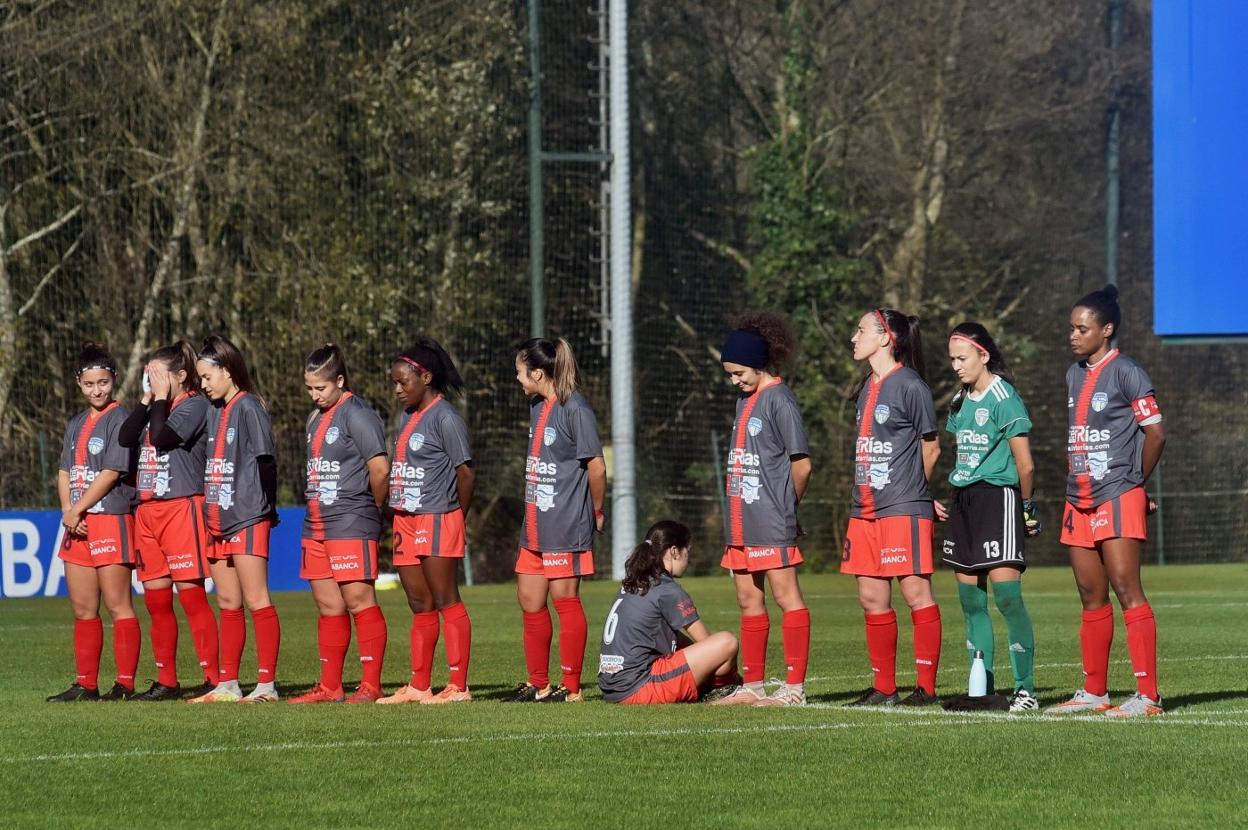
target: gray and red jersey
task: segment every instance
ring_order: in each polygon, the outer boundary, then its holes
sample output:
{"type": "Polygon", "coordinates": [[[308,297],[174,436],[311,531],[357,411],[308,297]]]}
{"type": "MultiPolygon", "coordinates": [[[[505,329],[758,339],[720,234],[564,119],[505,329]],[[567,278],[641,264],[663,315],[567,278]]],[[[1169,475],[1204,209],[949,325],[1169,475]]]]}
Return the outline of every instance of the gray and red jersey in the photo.
{"type": "Polygon", "coordinates": [[[467,427],[461,415],[453,405],[438,396],[429,406],[419,411],[407,411],[395,442],[390,475],[389,504],[397,512],[411,514],[442,514],[461,509],[458,493],[457,468],[472,461],[472,456],[467,427]]]}
{"type": "Polygon", "coordinates": [[[772,384],[738,398],[726,473],[727,512],[725,516],[725,540],[729,546],[765,547],[770,546],[787,547],[795,544],[797,539],[797,498],[790,465],[795,456],[809,456],[809,448],[796,398],[778,377],[772,384]]]}
{"type": "Polygon", "coordinates": [[[525,517],[521,534],[521,547],[543,552],[583,551],[592,549],[595,520],[586,462],[603,454],[594,413],[583,396],[575,392],[564,405],[557,398],[545,399],[536,396],[531,399],[529,446],[525,478],[525,517]]]}
{"type": "Polygon", "coordinates": [[[307,420],[306,433],[308,452],[305,495],[307,503],[302,538],[319,540],[356,539],[379,539],[381,530],[381,515],[371,490],[368,461],[387,452],[382,420],[374,410],[350,392],[344,392],[329,410],[313,412],[307,420]]]}
{"type": "Polygon", "coordinates": [[[268,413],[254,395],[240,391],[227,403],[213,405],[208,412],[206,430],[208,438],[205,471],[205,509],[209,533],[215,537],[225,537],[275,516],[274,494],[265,491],[260,472],[259,458],[275,455],[271,423],[268,413]]]}
{"type": "Polygon", "coordinates": [[[917,372],[899,364],[881,379],[869,378],[859,394],[857,404],[857,434],[854,469],[855,483],[852,516],[867,519],[904,515],[933,518],[934,512],[922,458],[921,438],[937,432],[936,414],[930,389],[917,372]]]}
{"type": "Polygon", "coordinates": [[[111,470],[121,473],[119,482],[86,512],[90,514],[124,515],[130,513],[136,500],[132,474],[134,458],[132,451],[118,443],[122,424],[128,416],[128,410],[113,401],[104,409],[98,412],[89,408],[75,416],[68,422],[58,468],[68,474],[70,483],[70,504],[76,504],[102,471],[111,470]]]}
{"type": "Polygon", "coordinates": [[[170,404],[170,411],[164,423],[183,441],[179,446],[165,451],[158,450],[150,441],[150,423],[143,430],[139,451],[137,474],[137,488],[140,500],[168,500],[203,494],[207,439],[207,414],[212,405],[203,394],[182,392],[170,404]]]}
{"type": "Polygon", "coordinates": [[[606,702],[617,702],[630,696],[651,679],[650,670],[655,660],[671,655],[677,650],[677,633],[700,619],[692,598],[669,574],[665,574],[644,594],[627,593],[622,587],[612,604],[604,626],[599,668],[598,683],[606,702]]]}
{"type": "Polygon", "coordinates": [[[1163,421],[1152,382],[1142,366],[1113,348],[1093,367],[1082,361],[1071,366],[1067,372],[1069,427],[1067,501],[1079,508],[1086,509],[1103,504],[1144,483],[1142,458],[1144,440],[1143,427],[1163,421]]]}

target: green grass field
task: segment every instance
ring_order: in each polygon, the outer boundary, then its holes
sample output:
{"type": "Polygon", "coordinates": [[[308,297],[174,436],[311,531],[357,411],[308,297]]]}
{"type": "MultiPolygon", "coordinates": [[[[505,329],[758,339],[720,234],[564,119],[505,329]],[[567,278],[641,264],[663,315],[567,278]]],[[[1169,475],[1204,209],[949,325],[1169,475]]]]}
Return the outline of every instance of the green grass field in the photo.
{"type": "MultiPolygon", "coordinates": [[[[0,782],[0,825],[102,827],[567,827],[662,826],[677,827],[1242,826],[1248,717],[1246,617],[1248,573],[1243,565],[1152,567],[1145,576],[1159,624],[1161,682],[1169,713],[1142,722],[1059,721],[1039,715],[956,715],[937,710],[865,712],[841,708],[868,684],[862,626],[850,579],[827,574],[803,577],[814,623],[808,708],[613,707],[591,695],[586,705],[504,706],[495,701],[523,677],[519,619],[510,584],[466,589],[475,635],[471,680],[479,702],[455,707],[235,706],[191,707],[180,704],[44,704],[72,680],[68,603],[62,600],[5,600],[0,606],[0,782]]],[[[1025,577],[1025,594],[1037,629],[1037,678],[1042,702],[1056,701],[1079,684],[1076,599],[1070,574],[1062,569],[1036,569],[1025,577]]],[[[306,688],[315,678],[314,612],[309,594],[277,595],[285,634],[279,675],[286,691],[306,688]]],[[[936,575],[946,625],[940,688],[950,692],[966,688],[961,614],[949,573],[936,575]]],[[[685,580],[710,627],[736,629],[736,613],[728,579],[710,577],[685,580]]],[[[392,629],[385,676],[390,687],[406,680],[408,612],[399,591],[381,595],[392,629]]],[[[597,636],[614,584],[602,581],[584,585],[591,634],[585,679],[596,670],[597,636]]],[[[1116,699],[1134,689],[1119,615],[1110,686],[1116,699]]],[[[900,680],[911,679],[908,616],[902,612],[900,680]]],[[[781,668],[779,619],[774,613],[769,666],[781,668]]],[[[180,648],[184,680],[196,677],[185,627],[180,648]]],[[[1005,651],[998,645],[998,683],[1010,683],[1005,651]]],[[[153,671],[145,640],[140,686],[153,671]]],[[[102,683],[112,681],[109,631],[102,683]]],[[[249,648],[243,679],[255,672],[249,648]]]]}

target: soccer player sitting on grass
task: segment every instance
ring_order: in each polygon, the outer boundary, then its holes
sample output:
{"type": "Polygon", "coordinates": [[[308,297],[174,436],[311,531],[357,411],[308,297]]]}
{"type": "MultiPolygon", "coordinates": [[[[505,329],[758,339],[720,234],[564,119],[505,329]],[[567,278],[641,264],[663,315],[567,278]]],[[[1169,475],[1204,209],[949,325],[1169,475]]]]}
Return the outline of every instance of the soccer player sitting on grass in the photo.
{"type": "Polygon", "coordinates": [[[688,593],[676,581],[688,566],[690,531],[685,525],[667,519],[651,526],[643,542],[633,549],[625,565],[625,577],[604,624],[598,683],[607,702],[634,704],[659,704],[697,701],[701,690],[736,682],[737,639],[728,632],[709,633],[688,593]]]}

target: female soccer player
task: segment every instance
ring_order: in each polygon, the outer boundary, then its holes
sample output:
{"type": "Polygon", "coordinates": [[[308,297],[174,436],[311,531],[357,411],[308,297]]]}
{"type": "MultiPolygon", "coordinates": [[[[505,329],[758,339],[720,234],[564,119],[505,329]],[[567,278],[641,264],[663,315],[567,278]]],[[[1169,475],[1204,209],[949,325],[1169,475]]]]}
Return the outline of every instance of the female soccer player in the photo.
{"type": "Polygon", "coordinates": [[[517,379],[530,401],[529,449],[526,461],[525,514],[516,566],[518,598],[524,617],[524,650],[528,674],[527,682],[518,686],[511,702],[582,702],[581,674],[588,627],[579,595],[580,578],[594,573],[592,546],[594,532],[603,530],[606,471],[595,417],[586,399],[577,392],[577,369],[572,349],[565,340],[530,339],[519,348],[515,360],[517,379]],[[548,662],[553,630],[546,600],[551,597],[560,621],[560,658],[563,684],[553,689],[549,683],[548,662]]]}
{"type": "Polygon", "coordinates": [[[1067,492],[1060,541],[1067,546],[1083,608],[1080,635],[1085,682],[1070,700],[1045,710],[1051,714],[1102,712],[1111,717],[1139,717],[1164,713],[1156,679],[1156,625],[1141,583],[1140,556],[1142,542],[1147,538],[1146,515],[1153,509],[1143,487],[1160,458],[1166,440],[1153,385],[1144,368],[1113,346],[1122,324],[1117,288],[1109,285],[1080,299],[1070,313],[1070,346],[1079,359],[1067,372],[1069,427],[1067,492]],[[1128,651],[1137,683],[1137,693],[1112,709],[1107,689],[1107,672],[1114,625],[1108,590],[1112,584],[1126,622],[1128,651]]]}
{"type": "Polygon", "coordinates": [[[130,514],[134,501],[133,454],[119,443],[118,434],[128,412],[113,400],[117,364],[104,345],[86,343],[75,361],[76,381],[89,406],[70,421],[66,429],[58,474],[58,491],[62,510],[63,538],[59,555],[64,562],[66,584],[75,618],[73,640],[76,669],[76,680],[65,692],[46,698],[50,702],[132,699],[142,636],[131,601],[131,571],[136,565],[133,518],[130,514]],[[116,680],[110,691],[101,696],[98,690],[98,673],[103,644],[103,628],[99,613],[101,595],[113,621],[116,680]]]}
{"type": "Polygon", "coordinates": [[[196,365],[202,389],[213,405],[208,412],[205,481],[205,513],[210,542],[209,558],[220,610],[220,671],[217,686],[209,693],[190,699],[190,703],[233,702],[273,702],[278,700],[275,679],[281,632],[277,611],[270,599],[267,585],[269,532],[275,522],[276,466],[270,417],[256,391],[242,354],[228,339],[214,334],[204,341],[196,365]],[[250,609],[255,630],[259,682],[244,699],[237,679],[246,637],[243,603],[250,609]]]}
{"type": "Polygon", "coordinates": [[[1013,385],[1013,377],[995,341],[981,323],[963,322],[952,331],[948,346],[951,365],[962,386],[951,405],[945,429],[956,437],[957,453],[955,466],[949,477],[953,495],[942,560],[955,567],[959,598],[965,617],[966,641],[969,657],[981,650],[988,673],[988,690],[993,691],[994,632],[988,613],[987,590],[990,581],[995,601],[1007,624],[1010,662],[1016,684],[1009,711],[1019,712],[1037,709],[1033,672],[1034,636],[1030,619],[1022,598],[1020,576],[1025,567],[1022,538],[1040,533],[1033,501],[1034,466],[1027,437],[1032,425],[1025,404],[1013,385]]]}
{"type": "Polygon", "coordinates": [[[804,560],[796,542],[801,533],[796,512],[812,472],[808,445],[796,399],[775,371],[787,362],[795,350],[795,340],[786,321],[768,312],[751,312],[739,318],[736,329],[727,335],[720,353],[724,369],[739,390],[726,478],[728,510],[724,518],[726,546],[720,565],[732,571],[740,613],[740,636],[744,683],[737,690],[715,701],[715,705],[804,706],[804,683],[809,654],[810,616],[798,583],[796,566],[804,560]],[[765,659],[771,621],[765,604],[765,582],[783,613],[782,628],[787,681],[768,697],[764,689],[765,659]]]}
{"type": "Polygon", "coordinates": [[[858,429],[855,453],[854,499],[842,556],[841,573],[856,575],[859,600],[865,614],[867,649],[874,676],[873,686],[850,706],[937,704],[935,691],[941,640],[941,617],[931,590],[933,523],[935,508],[928,487],[940,452],[933,400],[925,379],[919,319],[892,309],[876,309],[862,316],[851,340],[854,359],[870,365],[856,392],[858,429]],[[911,612],[917,680],[915,690],[903,700],[897,693],[895,666],[898,629],[896,614],[890,605],[894,577],[911,612]]]}
{"type": "Polygon", "coordinates": [[[690,532],[685,525],[666,519],[651,526],[641,544],[634,548],[625,565],[625,578],[607,616],[603,632],[598,683],[606,702],[633,704],[661,704],[697,701],[701,687],[709,687],[714,678],[728,676],[735,672],[736,640],[728,631],[711,634],[700,618],[691,596],[675,581],[688,567],[690,532]],[[681,648],[681,640],[693,641],[681,648]]]}
{"type": "Polygon", "coordinates": [[[178,625],[173,609],[173,585],[186,615],[205,684],[195,690],[195,697],[213,689],[219,676],[217,623],[205,594],[205,580],[209,572],[203,498],[203,482],[207,439],[206,422],[210,405],[201,393],[195,372],[196,352],[188,342],[180,341],[153,351],[145,367],[145,391],[141,403],[123,423],[118,441],[125,447],[139,449],[137,484],[139,503],[135,517],[139,577],[144,585],[144,601],[151,619],[151,641],[158,677],[149,689],[134,698],[141,701],[172,700],[181,697],[176,664],[178,625]]]}
{"type": "Polygon", "coordinates": [[[471,649],[471,622],[458,591],[458,567],[466,553],[465,516],[471,505],[475,480],[467,427],[457,409],[445,397],[463,394],[463,382],[451,358],[437,341],[423,336],[394,359],[390,370],[395,394],[406,408],[397,436],[390,472],[390,504],[394,511],[394,557],[413,615],[410,640],[411,680],[380,704],[412,703],[439,704],[471,701],[467,679],[471,649]],[[449,683],[436,695],[431,692],[432,663],[439,634],[439,613],[446,630],[446,656],[449,672],[449,683]]]}
{"type": "Polygon", "coordinates": [[[376,599],[377,558],[381,524],[380,507],[385,503],[389,465],[386,455],[384,428],[376,412],[350,391],[347,366],[341,349],[331,342],[313,351],[305,362],[303,382],[315,406],[307,421],[307,507],[302,535],[301,577],[310,581],[318,613],[318,645],[322,676],[310,691],[287,701],[292,704],[343,702],[345,695],[342,685],[344,664],[354,618],[363,677],[356,691],[346,703],[373,703],[381,697],[381,676],[387,637],[386,622],[376,599]]]}

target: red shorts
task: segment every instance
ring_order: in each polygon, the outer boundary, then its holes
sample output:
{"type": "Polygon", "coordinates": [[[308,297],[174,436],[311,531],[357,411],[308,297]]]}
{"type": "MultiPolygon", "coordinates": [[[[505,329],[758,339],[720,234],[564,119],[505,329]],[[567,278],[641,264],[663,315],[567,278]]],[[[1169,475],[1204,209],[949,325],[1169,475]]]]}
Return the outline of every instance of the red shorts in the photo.
{"type": "Polygon", "coordinates": [[[644,685],[630,696],[620,701],[621,704],[644,705],[668,704],[697,701],[699,696],[697,685],[683,652],[678,650],[672,655],[658,659],[651,665],[650,677],[644,685]]]}
{"type": "Polygon", "coordinates": [[[257,524],[247,527],[228,537],[212,537],[207,557],[211,561],[225,560],[235,555],[255,556],[267,559],[269,555],[269,540],[272,524],[270,520],[263,520],[257,524]]]}
{"type": "Polygon", "coordinates": [[[933,574],[934,568],[933,548],[934,522],[928,518],[902,515],[869,519],[850,517],[840,568],[841,573],[859,576],[886,578],[933,574]]]}
{"type": "Polygon", "coordinates": [[[758,572],[794,566],[804,561],[800,549],[795,546],[784,547],[726,546],[720,565],[735,572],[758,572]]]}
{"type": "Polygon", "coordinates": [[[134,518],[128,514],[86,514],[85,519],[87,530],[86,537],[74,536],[68,532],[64,533],[59,557],[66,562],[88,567],[100,567],[110,565],[123,565],[134,567],[138,564],[134,541],[134,518]]]}
{"type": "Polygon", "coordinates": [[[139,579],[144,582],[170,576],[176,581],[194,581],[210,576],[205,542],[208,538],[204,517],[202,495],[164,500],[143,501],[135,512],[135,532],[139,563],[139,579]]]}
{"type": "Polygon", "coordinates": [[[418,565],[424,557],[461,558],[465,556],[465,531],[464,514],[461,509],[450,512],[441,514],[417,514],[395,513],[393,524],[393,563],[396,567],[418,565]]]}
{"type": "Polygon", "coordinates": [[[518,574],[544,576],[549,579],[587,576],[594,574],[594,565],[592,551],[541,552],[522,547],[519,550],[514,572],[518,574]]]}
{"type": "Polygon", "coordinates": [[[1143,487],[1136,487],[1107,502],[1089,509],[1082,509],[1066,502],[1063,515],[1060,543],[1069,546],[1094,550],[1102,541],[1118,538],[1138,539],[1142,541],[1147,539],[1147,499],[1143,487]]]}
{"type": "Polygon", "coordinates": [[[378,573],[378,542],[371,539],[352,539],[318,540],[303,538],[302,543],[302,555],[299,575],[301,579],[312,580],[332,579],[339,583],[376,580],[378,573]]]}

